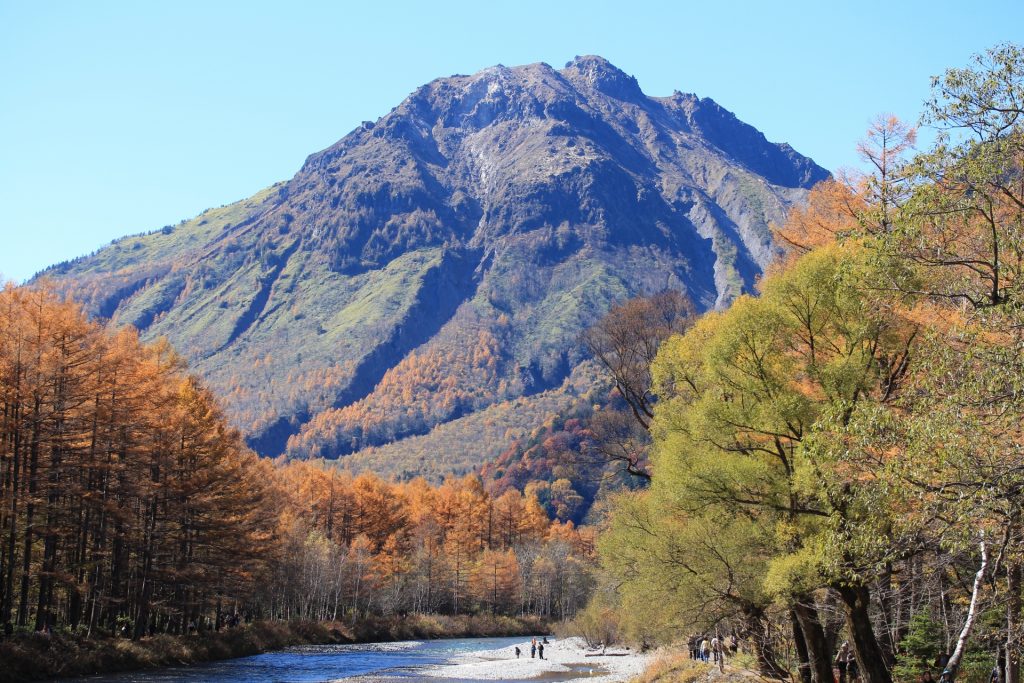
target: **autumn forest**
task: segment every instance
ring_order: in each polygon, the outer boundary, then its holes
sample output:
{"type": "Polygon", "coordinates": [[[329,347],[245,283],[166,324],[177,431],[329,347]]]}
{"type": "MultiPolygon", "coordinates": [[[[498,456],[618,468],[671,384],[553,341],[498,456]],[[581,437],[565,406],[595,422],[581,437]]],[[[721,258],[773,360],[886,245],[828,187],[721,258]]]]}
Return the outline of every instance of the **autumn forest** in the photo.
{"type": "Polygon", "coordinates": [[[394,485],[367,473],[358,477],[300,462],[279,467],[250,453],[224,419],[216,403],[167,346],[143,346],[131,330],[110,333],[85,318],[75,305],[61,302],[43,288],[8,288],[0,294],[3,312],[3,485],[2,622],[40,630],[66,628],[92,633],[119,633],[138,638],[153,631],[183,633],[200,625],[217,628],[234,612],[252,618],[352,619],[367,613],[484,611],[565,618],[584,605],[590,584],[588,559],[593,553],[593,533],[551,520],[535,499],[510,490],[492,497],[473,476],[431,488],[421,480],[394,485]]]}
{"type": "MultiPolygon", "coordinates": [[[[676,288],[622,300],[591,321],[576,343],[590,387],[470,473],[434,480],[354,471],[338,460],[300,459],[356,451],[514,394],[499,369],[507,319],[450,349],[412,352],[365,399],[323,411],[288,439],[286,454],[272,460],[252,452],[223,404],[166,341],[144,342],[135,328],[109,326],[44,279],[0,290],[0,620],[6,636],[35,633],[138,640],[157,634],[192,636],[255,622],[325,622],[345,624],[411,615],[483,615],[530,619],[598,645],[677,646],[699,633],[733,637],[736,664],[769,679],[833,683],[836,661],[852,661],[862,683],[963,680],[1021,683],[1024,553],[1024,48],[1004,43],[935,79],[919,126],[885,114],[875,119],[857,150],[865,169],[819,181],[773,230],[775,258],[750,291],[705,312],[676,288]],[[473,376],[446,374],[451,366],[473,369],[473,376]]],[[[443,459],[446,454],[416,451],[410,457],[443,459]]]]}

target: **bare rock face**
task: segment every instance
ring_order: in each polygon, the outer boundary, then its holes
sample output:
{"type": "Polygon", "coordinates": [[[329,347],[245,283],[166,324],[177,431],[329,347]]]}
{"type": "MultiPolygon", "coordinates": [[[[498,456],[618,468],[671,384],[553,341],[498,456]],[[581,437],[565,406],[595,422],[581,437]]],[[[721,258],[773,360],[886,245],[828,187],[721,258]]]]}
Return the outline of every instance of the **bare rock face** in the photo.
{"type": "Polygon", "coordinates": [[[490,68],[473,75],[442,78],[423,86],[377,122],[364,124],[327,149],[312,155],[294,177],[237,204],[210,210],[175,227],[118,241],[90,256],[45,272],[98,315],[138,327],[145,337],[166,336],[221,395],[251,444],[265,454],[338,456],[432,428],[493,404],[559,386],[581,362],[578,333],[618,299],[670,288],[684,290],[701,308],[722,307],[751,285],[774,254],[769,227],[829,173],[785,144],[775,144],[709,99],[678,93],[662,98],[645,96],[635,80],[600,57],[586,55],[557,70],[545,64],[490,68]]]}

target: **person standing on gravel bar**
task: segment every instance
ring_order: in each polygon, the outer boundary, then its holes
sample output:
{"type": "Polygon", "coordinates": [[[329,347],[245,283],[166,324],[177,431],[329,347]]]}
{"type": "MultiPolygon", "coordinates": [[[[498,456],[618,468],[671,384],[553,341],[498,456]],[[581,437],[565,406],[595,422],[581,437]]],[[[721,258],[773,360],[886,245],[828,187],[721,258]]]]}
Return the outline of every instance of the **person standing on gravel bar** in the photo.
{"type": "Polygon", "coordinates": [[[538,651],[539,659],[544,659],[544,645],[545,644],[541,643],[538,646],[538,651]]]}
{"type": "Polygon", "coordinates": [[[534,637],[531,641],[531,658],[535,658],[536,654],[537,646],[537,642],[535,638],[534,637]]]}
{"type": "Polygon", "coordinates": [[[521,654],[521,651],[519,647],[517,645],[515,648],[515,654],[517,659],[519,659],[521,654]]]}

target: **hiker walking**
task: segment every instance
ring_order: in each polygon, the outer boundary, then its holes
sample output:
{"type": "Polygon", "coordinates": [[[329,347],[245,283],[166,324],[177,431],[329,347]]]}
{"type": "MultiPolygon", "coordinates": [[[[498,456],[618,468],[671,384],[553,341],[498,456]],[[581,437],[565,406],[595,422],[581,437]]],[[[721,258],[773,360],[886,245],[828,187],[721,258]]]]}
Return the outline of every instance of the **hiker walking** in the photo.
{"type": "Polygon", "coordinates": [[[535,658],[537,649],[537,642],[535,637],[531,641],[531,658],[535,658]]]}
{"type": "Polygon", "coordinates": [[[709,654],[710,645],[709,641],[706,636],[702,636],[700,644],[700,651],[701,661],[705,663],[709,661],[709,654]]]}
{"type": "Polygon", "coordinates": [[[850,683],[855,683],[859,678],[859,672],[858,663],[854,652],[850,650],[847,656],[847,671],[850,683]]]}
{"type": "Polygon", "coordinates": [[[714,661],[717,664],[720,671],[724,673],[724,650],[722,640],[716,635],[711,642],[711,649],[714,661]]]}
{"type": "Polygon", "coordinates": [[[847,641],[844,641],[840,646],[835,658],[836,667],[838,671],[838,683],[846,683],[847,677],[847,665],[849,653],[849,645],[847,641]]]}

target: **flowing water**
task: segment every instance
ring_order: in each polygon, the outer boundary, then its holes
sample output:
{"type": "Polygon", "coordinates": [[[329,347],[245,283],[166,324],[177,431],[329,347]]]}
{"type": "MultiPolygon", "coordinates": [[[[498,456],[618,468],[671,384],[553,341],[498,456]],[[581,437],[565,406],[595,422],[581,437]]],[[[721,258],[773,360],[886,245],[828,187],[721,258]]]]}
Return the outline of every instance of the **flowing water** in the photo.
{"type": "MultiPolygon", "coordinates": [[[[308,683],[353,679],[362,683],[381,682],[407,683],[422,680],[452,683],[460,679],[427,677],[419,673],[423,667],[446,663],[458,655],[501,648],[524,642],[522,637],[510,638],[481,638],[338,645],[300,646],[243,658],[124,674],[92,676],[73,680],[82,683],[167,683],[176,681],[231,683],[308,683]]],[[[550,682],[574,680],[590,672],[581,665],[566,673],[551,673],[529,680],[550,682]]]]}

